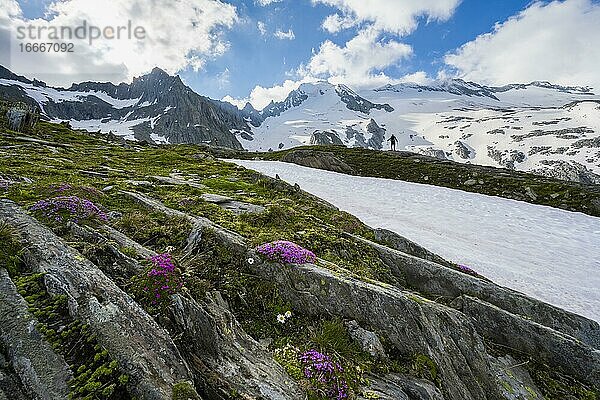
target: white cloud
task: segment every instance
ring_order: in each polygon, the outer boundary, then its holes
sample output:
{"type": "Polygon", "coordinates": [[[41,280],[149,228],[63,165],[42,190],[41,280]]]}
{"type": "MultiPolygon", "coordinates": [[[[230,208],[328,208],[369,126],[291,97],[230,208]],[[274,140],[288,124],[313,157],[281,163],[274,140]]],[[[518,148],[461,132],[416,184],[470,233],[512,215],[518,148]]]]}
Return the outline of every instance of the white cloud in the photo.
{"type": "Polygon", "coordinates": [[[294,40],[296,36],[292,29],[290,29],[286,32],[285,32],[280,29],[278,29],[274,34],[275,37],[281,40],[294,40]]]}
{"type": "Polygon", "coordinates": [[[357,36],[346,43],[343,48],[328,40],[323,43],[307,64],[302,66],[299,70],[300,75],[327,79],[334,83],[344,83],[356,86],[374,86],[390,82],[392,79],[384,74],[383,70],[398,63],[412,54],[412,48],[408,45],[392,40],[383,41],[378,39],[379,33],[372,27],[360,31],[357,36]]]}
{"type": "Polygon", "coordinates": [[[415,30],[418,24],[417,18],[422,16],[430,20],[444,21],[451,17],[462,0],[404,0],[400,1],[380,0],[312,0],[314,4],[321,3],[337,8],[342,12],[343,16],[335,14],[328,17],[324,23],[324,29],[334,28],[333,32],[343,27],[357,26],[364,23],[372,24],[377,30],[404,35],[415,30]],[[354,21],[353,25],[350,21],[354,21]]]}
{"type": "Polygon", "coordinates": [[[414,83],[422,85],[426,85],[431,84],[434,80],[428,76],[426,72],[422,71],[417,71],[417,72],[410,74],[408,74],[400,78],[397,83],[414,83]]]}
{"type": "Polygon", "coordinates": [[[267,32],[266,25],[263,21],[258,21],[257,23],[257,27],[261,35],[261,36],[265,36],[267,32]]]}
{"type": "MultiPolygon", "coordinates": [[[[126,26],[130,20],[134,27],[141,26],[146,30],[146,40],[112,39],[97,40],[92,47],[84,41],[75,40],[75,53],[41,53],[25,55],[3,48],[0,54],[0,62],[17,72],[47,79],[51,84],[68,85],[73,82],[88,79],[120,82],[145,73],[158,66],[171,73],[190,67],[197,70],[202,68],[207,60],[221,55],[228,50],[229,44],[223,37],[223,32],[232,27],[238,20],[236,7],[217,0],[181,0],[177,1],[159,0],[149,2],[142,0],[113,0],[100,2],[95,0],[56,0],[49,5],[46,19],[25,20],[13,0],[0,0],[2,4],[0,15],[0,30],[3,35],[15,35],[16,26],[31,25],[44,27],[79,26],[85,20],[87,24],[102,27],[126,26]]],[[[6,46],[7,42],[3,41],[0,46],[6,46]]]]}
{"type": "Polygon", "coordinates": [[[323,29],[331,33],[337,33],[345,29],[348,29],[356,24],[356,20],[349,16],[341,16],[337,14],[330,15],[323,21],[322,26],[323,29]]]}
{"type": "Polygon", "coordinates": [[[271,101],[278,102],[285,100],[291,91],[298,89],[302,83],[313,82],[317,79],[308,77],[297,81],[293,80],[287,80],[280,85],[276,85],[272,87],[268,88],[257,86],[251,91],[249,97],[241,99],[235,99],[230,96],[226,96],[222,101],[227,101],[238,106],[238,107],[243,108],[248,101],[257,109],[260,110],[267,106],[271,101]]]}
{"type": "Polygon", "coordinates": [[[536,2],[518,14],[495,26],[492,32],[480,36],[445,57],[446,64],[452,68],[458,76],[471,80],[491,84],[504,84],[516,82],[528,82],[536,80],[546,80],[558,84],[569,85],[573,84],[595,86],[600,92],[600,74],[598,74],[600,63],[600,4],[587,0],[566,0],[547,3],[536,2]]]}
{"type": "MultiPolygon", "coordinates": [[[[393,79],[384,72],[387,68],[400,65],[402,61],[411,56],[413,52],[411,47],[395,38],[386,37],[385,33],[401,37],[410,34],[417,28],[420,18],[425,18],[429,21],[443,21],[449,19],[462,0],[405,0],[401,1],[379,0],[312,0],[313,4],[323,4],[337,8],[339,12],[328,16],[322,23],[322,28],[329,33],[336,33],[349,28],[358,28],[358,34],[342,46],[326,39],[308,62],[297,70],[301,76],[315,76],[333,83],[344,83],[358,87],[371,87],[391,83],[400,83],[403,79],[393,79]]],[[[413,75],[414,79],[424,79],[423,75],[413,75]]]]}
{"type": "Polygon", "coordinates": [[[263,7],[271,5],[273,3],[277,3],[283,1],[281,0],[255,0],[255,4],[263,7]]]}

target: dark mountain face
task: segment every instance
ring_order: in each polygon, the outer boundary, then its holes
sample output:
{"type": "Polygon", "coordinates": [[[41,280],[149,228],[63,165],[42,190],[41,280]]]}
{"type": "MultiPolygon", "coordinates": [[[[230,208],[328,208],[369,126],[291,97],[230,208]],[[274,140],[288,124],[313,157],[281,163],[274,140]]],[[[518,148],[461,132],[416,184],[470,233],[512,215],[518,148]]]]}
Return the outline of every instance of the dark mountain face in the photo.
{"type": "Polygon", "coordinates": [[[351,110],[369,114],[371,110],[375,109],[378,110],[384,110],[388,112],[393,112],[395,109],[388,104],[376,104],[372,102],[361,97],[345,85],[336,85],[336,92],[340,98],[342,102],[345,102],[347,108],[351,110]]]}
{"type": "MultiPolygon", "coordinates": [[[[73,85],[67,90],[59,90],[59,93],[68,95],[67,99],[57,100],[51,96],[41,104],[43,111],[49,119],[84,121],[95,120],[117,124],[129,124],[137,140],[152,141],[152,135],[164,137],[171,143],[209,143],[220,146],[241,149],[241,145],[232,131],[250,132],[244,113],[228,103],[218,102],[197,94],[184,84],[178,76],[171,76],[156,67],[150,74],[134,79],[131,84],[120,84],[88,82],[73,85]],[[123,101],[115,104],[110,98],[123,101]]],[[[0,79],[15,81],[11,86],[0,86],[0,98],[23,101],[30,103],[35,102],[23,87],[25,85],[45,86],[16,75],[3,68],[0,72],[0,79]]]]}

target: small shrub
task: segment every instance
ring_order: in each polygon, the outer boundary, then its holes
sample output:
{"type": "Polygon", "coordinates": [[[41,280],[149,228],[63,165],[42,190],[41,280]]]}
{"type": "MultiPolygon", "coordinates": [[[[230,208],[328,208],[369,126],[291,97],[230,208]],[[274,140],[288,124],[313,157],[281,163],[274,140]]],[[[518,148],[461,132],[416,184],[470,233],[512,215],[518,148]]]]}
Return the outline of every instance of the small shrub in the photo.
{"type": "Polygon", "coordinates": [[[257,252],[271,261],[295,264],[302,264],[313,263],[316,261],[316,257],[314,253],[292,242],[286,241],[274,241],[276,242],[267,243],[262,245],[257,248],[257,252]]]}

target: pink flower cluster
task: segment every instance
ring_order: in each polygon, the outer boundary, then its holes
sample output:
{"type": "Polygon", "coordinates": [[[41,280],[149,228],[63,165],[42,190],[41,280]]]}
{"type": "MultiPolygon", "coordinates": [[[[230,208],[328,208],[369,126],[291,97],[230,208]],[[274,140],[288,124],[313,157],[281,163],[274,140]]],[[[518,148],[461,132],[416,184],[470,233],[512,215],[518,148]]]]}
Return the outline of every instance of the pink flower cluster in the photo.
{"type": "Polygon", "coordinates": [[[161,300],[175,293],[183,287],[184,282],[178,275],[175,270],[175,266],[170,253],[164,253],[151,257],[152,269],[148,272],[147,276],[149,279],[143,289],[146,294],[145,296],[152,297],[150,301],[152,305],[156,305],[161,300]]]}
{"type": "Polygon", "coordinates": [[[348,398],[348,386],[342,375],[344,371],[341,365],[332,361],[330,357],[323,354],[315,350],[310,350],[300,354],[300,360],[304,368],[304,376],[309,379],[318,391],[323,391],[328,399],[342,400],[348,398]]]}
{"type": "Polygon", "coordinates": [[[315,254],[311,251],[303,248],[295,243],[287,241],[274,241],[276,242],[266,243],[260,246],[256,250],[257,252],[272,261],[295,264],[302,264],[313,263],[317,260],[315,254]]]}
{"type": "Polygon", "coordinates": [[[90,220],[95,219],[106,222],[108,219],[107,215],[97,206],[89,200],[75,196],[61,196],[50,199],[40,200],[30,208],[31,211],[41,213],[44,217],[57,222],[66,222],[71,221],[77,223],[82,220],[90,220]]]}
{"type": "Polygon", "coordinates": [[[153,265],[153,269],[148,273],[148,276],[166,276],[174,272],[175,266],[172,260],[172,256],[168,252],[163,254],[159,254],[155,256],[151,257],[150,262],[151,261],[153,265]]]}

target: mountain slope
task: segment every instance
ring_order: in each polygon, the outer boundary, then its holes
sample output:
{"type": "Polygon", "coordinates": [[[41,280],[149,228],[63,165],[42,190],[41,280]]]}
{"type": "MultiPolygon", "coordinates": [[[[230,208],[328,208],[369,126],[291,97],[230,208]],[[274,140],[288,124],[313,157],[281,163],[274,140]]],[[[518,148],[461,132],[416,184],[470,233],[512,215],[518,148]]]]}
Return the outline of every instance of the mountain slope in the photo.
{"type": "Polygon", "coordinates": [[[343,144],[350,147],[366,147],[378,150],[386,148],[386,140],[393,134],[400,140],[397,148],[459,162],[501,167],[523,171],[530,171],[562,179],[593,183],[600,183],[600,97],[593,94],[589,88],[555,86],[545,82],[536,82],[526,85],[509,85],[502,87],[488,87],[457,80],[430,85],[402,84],[363,91],[355,95],[366,103],[384,105],[380,107],[347,107],[335,86],[325,83],[303,85],[299,90],[304,96],[302,102],[273,104],[267,109],[279,109],[278,113],[267,116],[259,127],[253,128],[254,136],[252,141],[240,140],[246,149],[262,151],[282,149],[309,144],[343,144]],[[315,131],[319,137],[326,133],[327,142],[315,140],[315,131]],[[378,131],[382,139],[372,140],[374,131],[378,131]]]}
{"type": "Polygon", "coordinates": [[[69,121],[73,127],[93,131],[110,132],[128,139],[144,140],[159,143],[211,143],[215,145],[233,148],[242,148],[231,130],[249,130],[248,126],[239,110],[225,107],[220,103],[199,95],[186,86],[178,76],[171,76],[156,67],[149,75],[133,79],[131,84],[114,85],[110,83],[86,82],[72,85],[69,89],[56,89],[47,86],[43,83],[20,77],[3,68],[0,71],[0,97],[12,100],[24,101],[30,104],[37,103],[46,117],[54,121],[69,121]]]}
{"type": "Polygon", "coordinates": [[[0,361],[0,397],[18,400],[58,393],[55,398],[87,396],[105,400],[152,399],[228,399],[232,397],[290,400],[328,396],[360,399],[495,400],[539,398],[588,400],[598,397],[600,328],[596,322],[500,286],[475,273],[445,261],[396,234],[372,228],[330,204],[291,185],[214,158],[210,146],[126,144],[100,134],[74,131],[63,125],[42,122],[23,133],[12,132],[0,121],[0,254],[0,361]],[[288,257],[276,261],[256,246],[280,239],[292,240],[320,257],[314,263],[288,264],[288,257]],[[65,208],[57,221],[53,206],[67,199],[86,199],[85,208],[65,208]],[[325,382],[304,372],[324,365],[332,366],[325,382]]]}

